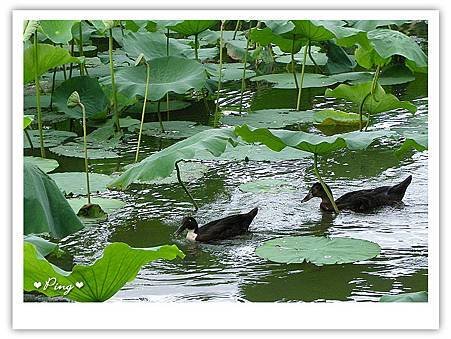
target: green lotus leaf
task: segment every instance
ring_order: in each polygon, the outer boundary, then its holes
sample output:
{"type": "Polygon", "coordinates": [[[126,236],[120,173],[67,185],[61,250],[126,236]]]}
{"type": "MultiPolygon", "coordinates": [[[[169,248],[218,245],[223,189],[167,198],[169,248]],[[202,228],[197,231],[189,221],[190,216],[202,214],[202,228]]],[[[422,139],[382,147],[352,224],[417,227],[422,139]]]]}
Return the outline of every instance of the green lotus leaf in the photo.
{"type": "Polygon", "coordinates": [[[255,128],[245,125],[235,127],[235,133],[247,142],[258,142],[264,144],[274,151],[280,151],[287,147],[293,147],[308,152],[321,155],[327,154],[340,149],[347,148],[350,150],[361,150],[365,149],[377,139],[384,137],[391,136],[393,132],[387,131],[374,131],[362,133],[358,131],[333,135],[334,136],[323,136],[300,131],[277,130],[273,130],[265,128],[255,128]]]}
{"type": "Polygon", "coordinates": [[[410,20],[358,20],[352,23],[352,27],[361,30],[367,31],[371,31],[379,27],[395,25],[399,27],[400,26],[408,22],[410,22],[410,20]]]}
{"type": "MultiPolygon", "coordinates": [[[[176,100],[170,100],[169,102],[169,106],[167,106],[167,102],[163,100],[160,104],[160,112],[164,112],[169,110],[170,111],[175,111],[182,110],[186,108],[191,106],[191,103],[186,101],[176,100]]],[[[158,111],[158,102],[155,102],[147,101],[146,106],[145,112],[148,113],[157,113],[158,111]]],[[[129,111],[134,112],[142,112],[143,104],[142,100],[138,102],[132,107],[133,111],[130,108],[129,111]]]]}
{"type": "Polygon", "coordinates": [[[211,129],[200,132],[188,138],[178,142],[144,159],[140,162],[127,169],[120,177],[113,180],[108,186],[110,188],[124,190],[131,184],[138,181],[147,181],[170,176],[175,168],[175,162],[182,159],[186,160],[191,159],[196,157],[196,153],[205,149],[215,156],[221,155],[225,150],[228,143],[237,144],[236,137],[233,129],[227,128],[221,129],[211,129]]]}
{"type": "MultiPolygon", "coordinates": [[[[164,129],[164,133],[161,129],[159,122],[152,122],[144,123],[142,133],[145,135],[157,137],[162,138],[177,139],[181,139],[189,137],[194,135],[198,133],[212,128],[213,127],[198,124],[198,123],[190,121],[164,121],[163,123],[164,129]]],[[[139,126],[132,127],[135,131],[139,131],[139,126]]]]}
{"type": "MultiPolygon", "coordinates": [[[[121,208],[125,206],[124,202],[118,199],[107,198],[101,197],[91,197],[91,203],[94,204],[99,205],[105,213],[110,214],[121,208]]],[[[78,197],[76,198],[71,198],[67,200],[72,209],[76,214],[87,202],[87,197],[78,197]]],[[[103,219],[105,218],[100,218],[103,219]]]]}
{"type": "Polygon", "coordinates": [[[255,193],[275,193],[288,192],[292,192],[297,190],[297,188],[293,186],[293,183],[282,179],[268,178],[261,179],[252,181],[239,185],[239,189],[244,192],[255,193]]]}
{"type": "Polygon", "coordinates": [[[34,58],[34,46],[28,47],[24,52],[24,84],[26,84],[34,79],[35,75],[35,70],[37,67],[37,73],[38,77],[53,68],[69,63],[79,63],[80,61],[77,57],[72,57],[66,49],[61,48],[46,44],[37,44],[38,60],[38,65],[35,65],[34,58]]]}
{"type": "Polygon", "coordinates": [[[30,38],[35,32],[39,27],[39,21],[37,20],[24,20],[23,39],[24,42],[30,39],[30,38]]]}
{"type": "MultiPolygon", "coordinates": [[[[63,145],[56,146],[49,149],[52,152],[61,156],[81,158],[85,158],[83,144],[75,142],[71,142],[63,145]]],[[[120,157],[117,153],[105,147],[112,146],[107,144],[103,145],[95,142],[88,144],[88,159],[111,159],[120,157]]]]}
{"type": "MultiPolygon", "coordinates": [[[[138,57],[142,53],[147,61],[167,56],[167,38],[162,32],[128,32],[123,39],[123,48],[125,52],[134,58],[138,57]]],[[[184,57],[184,52],[191,48],[174,39],[169,39],[169,55],[173,56],[184,57]]]]}
{"type": "MultiPolygon", "coordinates": [[[[337,110],[329,109],[325,109],[323,110],[317,111],[313,114],[313,118],[314,122],[318,124],[327,126],[331,125],[340,126],[360,126],[360,115],[355,113],[349,113],[337,110]]],[[[366,123],[368,117],[362,116],[363,123],[366,123]]]]}
{"type": "Polygon", "coordinates": [[[342,73],[351,72],[355,68],[356,64],[355,60],[340,46],[331,41],[324,43],[325,52],[326,50],[327,62],[325,68],[329,74],[338,75],[342,73]]]}
{"type": "MultiPolygon", "coordinates": [[[[241,80],[243,76],[244,64],[242,63],[226,63],[222,65],[222,82],[232,81],[236,81],[241,80]]],[[[215,64],[207,64],[205,65],[207,72],[211,75],[210,79],[217,81],[219,80],[219,65],[215,64]]],[[[246,68],[246,72],[245,79],[255,76],[255,71],[246,68]]]]}
{"type": "Polygon", "coordinates": [[[311,154],[300,150],[288,147],[279,152],[275,152],[264,145],[250,144],[242,144],[234,147],[230,145],[227,145],[225,152],[217,158],[207,151],[197,152],[196,159],[203,160],[216,160],[247,161],[245,160],[254,161],[262,161],[269,162],[301,159],[312,155],[311,154]]]}
{"type": "Polygon", "coordinates": [[[38,291],[50,297],[63,296],[71,300],[81,302],[100,302],[109,299],[127,283],[134,279],[142,266],[152,261],[160,259],[172,260],[178,257],[183,259],[184,255],[175,245],[167,245],[149,248],[133,248],[124,243],[111,243],[104,250],[102,256],[90,265],[74,265],[72,272],[65,271],[50,263],[38,252],[33,244],[24,242],[24,291],[38,291]],[[64,290],[51,287],[44,288],[50,276],[54,278],[60,286],[71,286],[71,289],[64,290]],[[37,289],[36,285],[37,282],[41,283],[37,289]]]}
{"type": "MultiPolygon", "coordinates": [[[[66,131],[50,130],[43,130],[44,138],[44,147],[53,147],[61,144],[69,138],[77,136],[75,133],[66,131]]],[[[33,147],[39,148],[40,146],[39,135],[39,131],[35,130],[29,130],[28,132],[32,141],[33,147]]],[[[30,148],[30,146],[24,135],[24,148],[30,148]]]]}
{"type": "Polygon", "coordinates": [[[379,300],[381,302],[428,302],[428,292],[424,291],[419,291],[421,292],[404,293],[395,295],[386,295],[382,296],[379,300]]]}
{"type": "MultiPolygon", "coordinates": [[[[388,69],[384,69],[380,76],[378,81],[381,86],[401,84],[409,82],[415,80],[415,77],[412,73],[407,67],[398,65],[394,65],[387,68],[388,69]]],[[[375,74],[371,72],[345,72],[347,73],[334,74],[333,77],[339,82],[348,82],[352,84],[356,84],[364,82],[368,82],[372,80],[375,74]]]]}
{"type": "Polygon", "coordinates": [[[28,235],[24,235],[24,241],[30,243],[34,245],[38,253],[42,255],[44,257],[48,255],[53,252],[58,251],[58,245],[54,243],[37,236],[32,234],[28,235]]]}
{"type": "MultiPolygon", "coordinates": [[[[373,114],[389,111],[395,109],[402,108],[414,113],[418,109],[415,105],[407,101],[401,101],[391,94],[387,94],[383,88],[378,84],[375,91],[374,96],[370,96],[366,99],[363,107],[363,111],[373,114]]],[[[352,102],[358,106],[359,106],[367,94],[371,92],[372,82],[367,82],[349,86],[351,85],[342,84],[333,89],[326,89],[325,96],[345,99],[352,102]]]]}
{"type": "MultiPolygon", "coordinates": [[[[208,166],[198,162],[194,162],[190,161],[191,162],[183,162],[179,163],[180,173],[181,178],[182,182],[193,182],[203,177],[208,170],[208,166]]],[[[177,174],[175,170],[174,170],[171,175],[165,178],[157,179],[146,181],[139,180],[137,183],[144,184],[161,185],[176,184],[178,183],[177,174]]]]}
{"type": "Polygon", "coordinates": [[[67,102],[70,95],[75,91],[80,95],[81,103],[85,106],[86,114],[88,119],[99,120],[104,119],[108,112],[109,101],[98,82],[97,78],[92,78],[88,76],[82,76],[80,77],[74,77],[63,82],[54,92],[53,99],[54,104],[58,111],[63,112],[72,118],[82,118],[82,114],[81,110],[78,106],[70,108],[68,107],[67,102]]]}
{"type": "MultiPolygon", "coordinates": [[[[157,101],[164,97],[167,93],[172,92],[180,94],[184,94],[191,89],[201,89],[205,84],[207,76],[204,67],[197,61],[179,57],[173,57],[171,56],[150,60],[150,80],[148,94],[148,100],[157,101]]],[[[115,76],[116,84],[118,91],[129,97],[139,96],[143,97],[146,83],[146,74],[145,65],[134,67],[125,67],[118,70],[115,76]]],[[[104,84],[110,84],[110,77],[106,77],[100,80],[104,84]]]]}
{"type": "Polygon", "coordinates": [[[298,111],[287,109],[268,109],[264,110],[260,110],[247,113],[249,114],[237,115],[232,115],[222,116],[221,123],[231,126],[246,124],[255,127],[265,127],[270,126],[273,128],[281,128],[292,125],[309,123],[313,122],[313,111],[298,111]]]}
{"type": "Polygon", "coordinates": [[[23,129],[25,129],[29,126],[30,126],[34,119],[34,115],[24,115],[23,120],[23,129]]]}
{"type": "Polygon", "coordinates": [[[73,211],[53,180],[36,166],[24,162],[24,235],[30,234],[49,233],[52,237],[61,238],[78,231],[84,227],[73,211]]]}
{"type": "MultiPolygon", "coordinates": [[[[274,88],[288,89],[295,89],[296,86],[293,73],[281,73],[277,74],[270,74],[258,76],[254,77],[249,80],[254,81],[264,81],[276,84],[275,85],[274,88]]],[[[330,86],[338,82],[337,79],[332,76],[325,75],[313,73],[305,73],[303,81],[302,88],[321,87],[325,87],[330,86]]],[[[301,77],[301,73],[296,74],[298,81],[301,77]]]]}
{"type": "MultiPolygon", "coordinates": [[[[86,172],[63,172],[61,173],[55,173],[49,175],[55,182],[62,192],[67,195],[71,194],[82,195],[87,195],[86,180],[86,172]]],[[[107,190],[106,185],[111,181],[111,177],[107,175],[98,173],[89,173],[90,185],[90,192],[102,192],[107,190]]]]}
{"type": "Polygon", "coordinates": [[[270,27],[267,27],[262,29],[256,28],[251,29],[249,37],[252,41],[258,43],[263,46],[267,46],[271,44],[277,45],[283,52],[288,53],[294,52],[295,53],[299,52],[302,46],[302,42],[299,40],[294,41],[290,38],[285,38],[279,35],[273,31],[270,27]]]}
{"type": "Polygon", "coordinates": [[[311,263],[318,266],[351,263],[370,259],[375,257],[380,254],[381,249],[379,245],[371,241],[349,238],[339,238],[341,237],[332,238],[312,236],[299,236],[297,237],[286,237],[274,239],[267,241],[261,246],[256,249],[255,253],[262,258],[279,263],[311,263]]]}
{"type": "Polygon", "coordinates": [[[165,26],[171,29],[173,31],[184,35],[187,36],[195,35],[200,33],[206,30],[214,25],[219,22],[216,20],[183,20],[185,21],[173,25],[165,26]]]}
{"type": "Polygon", "coordinates": [[[404,132],[406,133],[402,133],[402,134],[405,139],[400,148],[395,151],[396,155],[400,157],[406,154],[410,151],[414,149],[421,152],[428,149],[428,135],[424,133],[414,133],[404,132]]]}
{"type": "Polygon", "coordinates": [[[40,25],[43,32],[50,40],[56,44],[65,44],[73,39],[72,32],[72,27],[76,21],[74,20],[40,20],[40,25]]]}
{"type": "Polygon", "coordinates": [[[306,20],[290,20],[294,25],[294,29],[285,34],[293,35],[298,39],[304,39],[312,41],[323,41],[330,40],[335,38],[335,34],[329,29],[325,27],[326,23],[329,26],[339,25],[343,25],[345,23],[341,21],[332,21],[306,20]]]}
{"type": "MultiPolygon", "coordinates": [[[[36,96],[34,95],[24,95],[24,109],[35,108],[37,107],[36,96]]],[[[41,107],[48,107],[50,104],[51,95],[45,95],[41,94],[40,97],[40,103],[41,107]]]]}
{"type": "Polygon", "coordinates": [[[30,156],[25,156],[23,161],[29,164],[37,166],[40,169],[45,173],[51,172],[59,166],[59,164],[56,160],[38,157],[30,156]]]}
{"type": "MultiPolygon", "coordinates": [[[[324,65],[327,63],[328,59],[327,55],[324,53],[319,52],[320,49],[316,46],[312,46],[311,49],[311,54],[317,65],[324,65]]],[[[275,58],[275,60],[279,63],[281,63],[288,64],[292,62],[291,54],[285,54],[275,58]]],[[[298,64],[302,64],[303,59],[303,55],[305,46],[301,48],[299,52],[294,55],[295,62],[298,64]]],[[[306,61],[306,65],[309,66],[313,66],[314,64],[312,60],[308,57],[306,61]]]]}

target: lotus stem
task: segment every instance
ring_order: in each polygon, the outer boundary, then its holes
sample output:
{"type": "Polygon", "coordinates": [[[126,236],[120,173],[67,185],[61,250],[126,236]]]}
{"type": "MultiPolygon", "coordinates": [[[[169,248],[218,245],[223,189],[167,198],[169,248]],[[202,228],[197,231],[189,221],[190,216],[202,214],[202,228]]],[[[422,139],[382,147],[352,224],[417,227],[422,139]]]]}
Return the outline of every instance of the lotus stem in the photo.
{"type": "Polygon", "coordinates": [[[177,175],[177,179],[179,183],[182,187],[194,206],[196,212],[199,208],[196,202],[191,194],[188,190],[184,183],[183,183],[181,178],[180,169],[178,165],[179,161],[180,162],[184,160],[179,160],[175,162],[175,167],[177,175]]]}
{"type": "Polygon", "coordinates": [[[53,98],[55,87],[56,73],[57,69],[56,66],[53,70],[52,82],[51,93],[50,100],[50,104],[49,106],[52,111],[53,102],[53,98]]]}
{"type": "Polygon", "coordinates": [[[85,107],[80,101],[78,104],[81,108],[82,109],[83,123],[83,136],[85,165],[86,179],[87,188],[87,192],[88,204],[91,204],[90,190],[89,175],[89,171],[88,166],[89,166],[88,162],[87,143],[86,119],[86,112],[85,107]]]}
{"type": "MultiPolygon", "coordinates": [[[[169,100],[169,92],[167,92],[166,95],[166,102],[167,118],[168,122],[170,119],[169,100]]],[[[167,29],[167,33],[166,48],[167,56],[169,56],[169,42],[170,36],[169,38],[170,32],[169,28],[167,29]]]]}
{"type": "Polygon", "coordinates": [[[235,40],[236,36],[237,33],[241,25],[241,20],[237,20],[236,26],[235,27],[233,36],[232,40],[235,40]]]}
{"type": "Polygon", "coordinates": [[[117,106],[117,94],[115,80],[114,68],[112,50],[113,52],[113,37],[112,28],[110,28],[109,31],[109,59],[110,69],[111,81],[113,100],[113,118],[115,126],[117,132],[120,132],[120,127],[119,114],[117,106]]]}
{"type": "Polygon", "coordinates": [[[218,85],[216,103],[214,121],[213,127],[215,128],[218,126],[219,122],[219,114],[220,116],[219,108],[219,104],[220,94],[222,82],[222,75],[223,55],[223,34],[225,22],[225,20],[224,19],[221,23],[220,30],[220,45],[219,66],[219,72],[218,85]]]}
{"type": "Polygon", "coordinates": [[[293,35],[292,45],[291,54],[291,68],[294,78],[296,89],[299,90],[299,86],[296,73],[296,65],[294,55],[295,36],[296,35],[293,35]]]}
{"type": "MultiPolygon", "coordinates": [[[[75,41],[73,38],[71,41],[71,45],[70,52],[71,56],[74,56],[74,49],[75,41]]],[[[69,80],[72,76],[73,68],[73,64],[71,61],[70,65],[69,74],[69,80]]]]}
{"type": "Polygon", "coordinates": [[[30,146],[32,152],[34,151],[34,147],[30,136],[28,132],[28,129],[24,129],[25,134],[28,142],[30,146]]]}
{"type": "Polygon", "coordinates": [[[42,121],[42,116],[40,98],[40,90],[38,70],[38,47],[37,30],[35,30],[34,39],[34,59],[35,83],[36,101],[38,120],[38,127],[39,131],[40,147],[41,157],[44,158],[46,157],[44,145],[44,141],[42,121]]]}
{"type": "Polygon", "coordinates": [[[198,43],[199,45],[198,38],[198,34],[196,34],[194,35],[195,39],[195,59],[198,60],[199,60],[198,53],[198,46],[199,48],[198,43]]]}
{"type": "Polygon", "coordinates": [[[318,159],[317,161],[318,156],[315,152],[314,155],[314,172],[316,176],[327,195],[327,196],[331,203],[333,207],[336,214],[339,214],[339,211],[332,194],[323,180],[319,173],[318,166],[317,168],[318,159]]]}
{"type": "MultiPolygon", "coordinates": [[[[359,113],[360,121],[359,119],[360,129],[358,130],[362,131],[363,127],[363,108],[366,101],[371,95],[371,92],[369,92],[364,98],[361,103],[359,107],[359,113]]],[[[369,112],[368,113],[369,115],[369,112]]]]}
{"type": "Polygon", "coordinates": [[[298,92],[297,103],[296,110],[299,111],[300,109],[301,96],[303,83],[305,71],[306,57],[307,57],[308,47],[310,45],[310,41],[309,40],[304,48],[303,63],[302,65],[301,76],[298,92]]]}
{"type": "MultiPolygon", "coordinates": [[[[79,31],[79,56],[82,57],[83,57],[84,53],[83,52],[83,45],[82,28],[82,20],[80,20],[79,31]]],[[[83,76],[84,74],[84,62],[83,60],[80,64],[80,76],[83,76]]]]}
{"type": "Polygon", "coordinates": [[[308,54],[310,59],[314,65],[317,72],[321,74],[323,74],[322,70],[321,69],[314,59],[311,52],[311,45],[309,42],[308,49],[308,54]]]}
{"type": "Polygon", "coordinates": [[[160,126],[161,132],[164,133],[165,131],[162,120],[160,108],[161,104],[161,102],[159,99],[157,106],[157,114],[160,126]]]}
{"type": "MultiPolygon", "coordinates": [[[[243,112],[242,111],[243,98],[245,86],[245,82],[247,63],[247,58],[250,41],[249,35],[247,37],[246,49],[245,50],[244,61],[243,59],[244,64],[242,80],[241,85],[240,100],[239,113],[243,112]]],[[[250,32],[251,28],[251,24],[250,23],[249,30],[249,34],[250,32]]]]}
{"type": "Polygon", "coordinates": [[[136,152],[135,157],[135,163],[138,162],[140,143],[141,143],[142,131],[144,122],[145,112],[146,105],[147,101],[148,90],[150,78],[150,67],[148,63],[146,62],[146,82],[144,98],[142,113],[140,127],[136,152]]]}

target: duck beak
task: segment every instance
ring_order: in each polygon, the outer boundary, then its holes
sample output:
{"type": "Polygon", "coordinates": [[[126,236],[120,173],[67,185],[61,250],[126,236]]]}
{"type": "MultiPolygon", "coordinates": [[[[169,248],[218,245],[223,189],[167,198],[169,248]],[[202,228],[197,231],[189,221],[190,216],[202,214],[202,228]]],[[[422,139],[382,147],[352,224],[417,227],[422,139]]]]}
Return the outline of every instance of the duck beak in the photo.
{"type": "Polygon", "coordinates": [[[179,236],[185,228],[184,224],[183,226],[182,224],[174,233],[175,236],[179,236]]]}
{"type": "Polygon", "coordinates": [[[309,193],[302,199],[301,203],[307,202],[308,201],[314,197],[311,191],[309,191],[309,193]]]}

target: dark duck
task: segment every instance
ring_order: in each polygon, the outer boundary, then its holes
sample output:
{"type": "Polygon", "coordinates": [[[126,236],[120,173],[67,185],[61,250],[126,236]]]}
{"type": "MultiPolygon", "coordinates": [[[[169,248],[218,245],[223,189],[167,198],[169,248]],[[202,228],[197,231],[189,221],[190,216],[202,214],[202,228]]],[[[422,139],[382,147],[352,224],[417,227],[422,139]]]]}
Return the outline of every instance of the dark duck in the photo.
{"type": "MultiPolygon", "coordinates": [[[[400,183],[393,186],[385,186],[372,189],[359,190],[347,193],[335,200],[338,210],[351,210],[357,212],[367,212],[379,207],[396,204],[402,200],[405,194],[407,188],[410,184],[412,179],[411,175],[400,183]]],[[[321,184],[319,183],[315,183],[301,202],[305,202],[315,197],[321,198],[320,208],[324,211],[333,212],[334,208],[321,184]]],[[[326,185],[330,192],[332,194],[330,187],[326,185]]]]}
{"type": "Polygon", "coordinates": [[[186,238],[189,240],[199,242],[209,242],[211,241],[228,239],[246,233],[250,225],[257,214],[259,208],[253,208],[250,212],[243,214],[232,215],[218,220],[212,221],[200,227],[198,225],[197,221],[192,217],[186,217],[182,220],[182,224],[174,234],[178,235],[185,230],[188,230],[186,238]]]}

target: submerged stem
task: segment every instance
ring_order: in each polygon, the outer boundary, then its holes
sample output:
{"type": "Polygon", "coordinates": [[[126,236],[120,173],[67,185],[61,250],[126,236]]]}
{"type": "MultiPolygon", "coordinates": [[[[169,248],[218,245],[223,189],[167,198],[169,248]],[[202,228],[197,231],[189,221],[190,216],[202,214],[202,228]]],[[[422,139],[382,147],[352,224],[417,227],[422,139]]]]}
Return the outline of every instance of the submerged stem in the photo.
{"type": "Polygon", "coordinates": [[[297,101],[296,110],[299,111],[300,109],[300,105],[302,89],[305,71],[305,67],[307,54],[310,44],[310,42],[309,40],[304,48],[303,62],[302,66],[300,83],[299,85],[297,101]]]}
{"type": "Polygon", "coordinates": [[[147,101],[148,89],[150,77],[150,68],[147,62],[146,65],[146,69],[147,73],[146,78],[146,82],[144,98],[142,113],[140,127],[136,152],[135,157],[135,163],[138,161],[140,144],[141,140],[143,126],[145,114],[145,110],[147,101]]]}
{"type": "Polygon", "coordinates": [[[44,145],[44,141],[42,121],[42,116],[40,98],[40,93],[38,69],[38,48],[37,29],[34,34],[34,63],[35,67],[34,67],[36,100],[37,111],[38,119],[38,127],[39,131],[40,147],[41,157],[44,158],[46,157],[44,145]]]}
{"type": "Polygon", "coordinates": [[[222,80],[222,75],[223,55],[223,34],[225,22],[224,19],[221,23],[220,30],[220,45],[219,66],[219,74],[218,83],[217,94],[215,111],[213,128],[214,127],[215,129],[219,123],[219,101],[221,88],[222,80]]]}
{"type": "Polygon", "coordinates": [[[327,196],[331,203],[333,207],[336,214],[339,214],[339,211],[331,192],[330,191],[325,183],[321,177],[317,166],[317,155],[318,154],[314,153],[314,172],[316,176],[327,195],[327,196]]]}
{"type": "Polygon", "coordinates": [[[89,175],[88,164],[87,141],[86,120],[86,112],[85,107],[80,101],[78,104],[81,108],[82,109],[83,123],[83,136],[85,165],[86,179],[87,188],[87,192],[88,204],[91,204],[90,191],[89,175]]]}
{"type": "Polygon", "coordinates": [[[117,132],[120,132],[120,126],[119,115],[117,107],[117,96],[115,80],[114,68],[112,52],[113,48],[113,37],[112,28],[110,28],[109,31],[109,64],[110,68],[111,84],[112,88],[113,104],[113,119],[115,126],[117,132]]]}
{"type": "Polygon", "coordinates": [[[175,162],[175,166],[177,175],[177,179],[179,183],[182,187],[190,199],[194,206],[196,212],[199,208],[196,202],[191,194],[188,190],[184,183],[182,181],[180,173],[180,169],[178,165],[179,161],[180,162],[184,160],[179,160],[175,162]]]}
{"type": "MultiPolygon", "coordinates": [[[[82,29],[82,21],[80,21],[79,30],[79,56],[82,57],[83,57],[84,53],[83,52],[83,46],[82,29]]],[[[84,74],[84,61],[80,62],[80,76],[83,76],[84,74]]]]}

